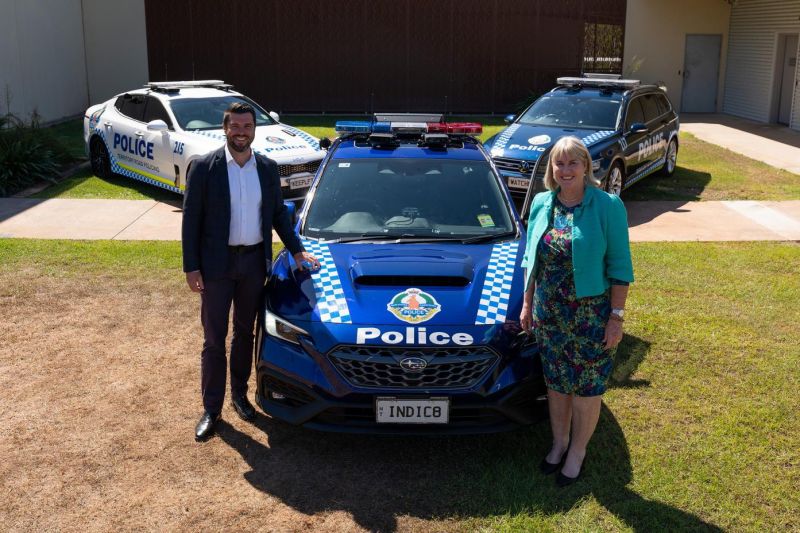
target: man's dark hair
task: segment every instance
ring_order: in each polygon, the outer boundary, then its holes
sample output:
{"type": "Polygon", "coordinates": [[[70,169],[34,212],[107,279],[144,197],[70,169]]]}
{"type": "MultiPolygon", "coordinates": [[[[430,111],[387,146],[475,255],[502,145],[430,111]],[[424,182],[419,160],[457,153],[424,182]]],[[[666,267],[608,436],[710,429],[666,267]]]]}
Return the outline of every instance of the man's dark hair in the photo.
{"type": "Polygon", "coordinates": [[[254,124],[256,121],[256,116],[254,108],[249,104],[242,102],[232,102],[225,111],[223,119],[223,127],[227,126],[229,122],[230,116],[232,113],[237,114],[242,114],[247,113],[251,114],[254,124]]]}

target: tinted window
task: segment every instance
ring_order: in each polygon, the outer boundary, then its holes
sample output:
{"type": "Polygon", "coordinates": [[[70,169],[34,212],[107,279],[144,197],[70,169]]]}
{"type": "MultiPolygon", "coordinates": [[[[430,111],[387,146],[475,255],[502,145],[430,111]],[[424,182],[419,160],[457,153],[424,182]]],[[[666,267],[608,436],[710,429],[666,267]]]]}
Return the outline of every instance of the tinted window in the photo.
{"type": "Polygon", "coordinates": [[[329,239],[372,233],[401,237],[456,238],[490,235],[512,231],[514,227],[498,181],[489,164],[484,161],[466,161],[435,159],[364,158],[349,160],[334,159],[327,165],[308,211],[304,232],[308,236],[329,239]]]}
{"type": "Polygon", "coordinates": [[[164,107],[158,99],[152,96],[148,96],[144,115],[143,122],[149,123],[154,120],[163,120],[172,130],[172,122],[164,107]]]}
{"type": "Polygon", "coordinates": [[[640,99],[642,102],[644,108],[645,122],[649,122],[658,118],[661,114],[657,101],[657,95],[653,94],[643,95],[640,99]]]}
{"type": "Polygon", "coordinates": [[[133,95],[127,94],[122,96],[122,103],[121,107],[118,107],[120,113],[138,121],[142,121],[144,115],[145,105],[145,99],[144,95],[133,95]]]}
{"type": "Polygon", "coordinates": [[[644,113],[641,106],[641,97],[632,100],[629,105],[626,116],[625,125],[625,131],[629,130],[631,125],[638,122],[643,123],[645,122],[644,117],[644,113]]]}
{"type": "Polygon", "coordinates": [[[617,96],[582,96],[571,94],[555,96],[544,96],[538,100],[520,117],[519,122],[526,124],[545,125],[551,125],[563,127],[580,127],[612,130],[616,128],[617,118],[621,99],[617,96]]]}
{"type": "Polygon", "coordinates": [[[658,94],[657,98],[661,112],[662,114],[671,111],[672,107],[668,99],[662,94],[658,94]]]}

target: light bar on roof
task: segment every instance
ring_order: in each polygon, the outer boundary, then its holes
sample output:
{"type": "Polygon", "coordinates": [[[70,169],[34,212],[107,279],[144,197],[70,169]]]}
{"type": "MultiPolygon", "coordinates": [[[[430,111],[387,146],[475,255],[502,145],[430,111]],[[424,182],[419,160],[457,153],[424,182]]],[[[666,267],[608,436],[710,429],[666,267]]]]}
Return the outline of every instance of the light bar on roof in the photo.
{"type": "Polygon", "coordinates": [[[444,118],[442,114],[432,113],[374,113],[374,120],[377,122],[412,122],[421,123],[444,122],[444,118]]]}
{"type": "MultiPolygon", "coordinates": [[[[382,120],[373,122],[363,121],[337,121],[335,125],[335,131],[342,134],[351,133],[368,133],[391,134],[403,136],[422,136],[426,134],[468,135],[478,135],[482,133],[482,124],[473,122],[465,122],[447,123],[442,120],[430,122],[422,122],[403,120],[386,121],[382,120]]],[[[375,114],[376,118],[399,118],[406,119],[412,116],[407,114],[401,115],[375,114]]],[[[443,119],[442,115],[413,115],[414,118],[430,118],[443,119]]]]}
{"type": "Polygon", "coordinates": [[[335,131],[341,133],[370,133],[372,130],[372,123],[367,121],[337,121],[335,125],[335,131]]]}
{"type": "Polygon", "coordinates": [[[640,85],[640,80],[626,79],[600,78],[559,77],[557,80],[557,84],[564,86],[576,86],[574,85],[599,87],[600,86],[626,88],[630,89],[640,85]]]}

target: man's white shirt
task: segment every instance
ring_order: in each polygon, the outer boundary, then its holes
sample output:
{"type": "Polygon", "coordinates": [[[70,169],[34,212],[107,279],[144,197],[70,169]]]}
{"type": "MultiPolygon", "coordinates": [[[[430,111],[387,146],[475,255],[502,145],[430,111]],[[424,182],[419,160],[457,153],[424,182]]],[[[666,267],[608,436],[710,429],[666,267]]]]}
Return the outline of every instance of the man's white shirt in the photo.
{"type": "Polygon", "coordinates": [[[228,178],[231,202],[231,214],[229,240],[228,244],[232,246],[257,244],[263,241],[261,215],[262,193],[258,176],[255,156],[252,150],[249,160],[241,168],[233,158],[226,143],[224,148],[226,157],[228,178]]]}

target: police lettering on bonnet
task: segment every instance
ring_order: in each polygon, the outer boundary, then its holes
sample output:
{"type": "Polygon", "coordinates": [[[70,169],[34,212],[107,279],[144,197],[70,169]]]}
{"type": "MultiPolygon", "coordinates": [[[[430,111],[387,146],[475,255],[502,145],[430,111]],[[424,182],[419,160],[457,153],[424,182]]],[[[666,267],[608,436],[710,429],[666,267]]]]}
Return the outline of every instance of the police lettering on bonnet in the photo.
{"type": "Polygon", "coordinates": [[[341,137],[332,142],[296,226],[305,248],[320,260],[321,268],[314,272],[297,272],[287,253],[277,255],[267,286],[257,357],[257,403],[269,415],[290,423],[321,430],[380,433],[471,432],[502,431],[538,419],[545,391],[540,365],[518,323],[523,294],[520,264],[525,246],[522,224],[487,154],[475,138],[482,126],[472,123],[446,123],[439,114],[377,114],[370,121],[342,121],[335,126],[341,137]]]}

